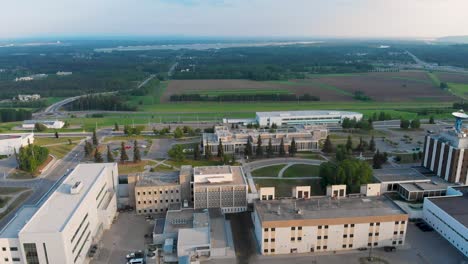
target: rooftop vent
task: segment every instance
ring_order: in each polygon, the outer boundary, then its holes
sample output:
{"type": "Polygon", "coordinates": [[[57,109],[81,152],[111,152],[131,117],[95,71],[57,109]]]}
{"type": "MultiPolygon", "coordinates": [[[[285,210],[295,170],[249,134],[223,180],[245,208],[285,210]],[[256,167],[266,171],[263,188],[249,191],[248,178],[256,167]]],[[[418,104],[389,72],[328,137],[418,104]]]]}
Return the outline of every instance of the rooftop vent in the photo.
{"type": "Polygon", "coordinates": [[[79,194],[83,186],[83,185],[80,181],[76,181],[78,182],[75,182],[73,186],[71,187],[70,192],[72,194],[79,194]]]}

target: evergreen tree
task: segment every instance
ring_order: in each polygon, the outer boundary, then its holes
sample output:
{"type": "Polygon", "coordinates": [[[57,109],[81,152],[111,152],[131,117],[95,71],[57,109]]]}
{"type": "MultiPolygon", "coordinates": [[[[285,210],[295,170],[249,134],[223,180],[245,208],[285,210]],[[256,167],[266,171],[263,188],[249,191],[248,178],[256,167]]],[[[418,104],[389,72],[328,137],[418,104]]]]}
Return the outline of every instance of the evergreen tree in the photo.
{"type": "Polygon", "coordinates": [[[358,146],[356,147],[356,151],[360,152],[364,151],[364,146],[362,145],[364,145],[362,137],[360,137],[358,146]]]}
{"type": "Polygon", "coordinates": [[[112,153],[110,149],[110,145],[107,145],[107,162],[109,162],[110,163],[115,161],[115,160],[112,153]]]}
{"type": "Polygon", "coordinates": [[[123,163],[129,159],[127,153],[126,154],[125,143],[123,142],[121,142],[121,146],[120,161],[123,163]]]}
{"type": "Polygon", "coordinates": [[[98,145],[98,141],[96,133],[96,130],[93,130],[93,134],[92,139],[93,145],[96,146],[98,145]]]}
{"type": "Polygon", "coordinates": [[[374,141],[374,136],[372,136],[370,141],[369,144],[369,150],[373,152],[374,152],[376,148],[375,139],[374,141]]]}
{"type": "Polygon", "coordinates": [[[59,135],[57,131],[55,131],[55,138],[57,138],[58,140],[59,136],[59,135]]]}
{"type": "Polygon", "coordinates": [[[199,144],[196,144],[194,147],[194,160],[200,160],[200,149],[199,144]]]}
{"type": "Polygon", "coordinates": [[[270,158],[274,155],[274,149],[273,151],[272,141],[270,137],[268,144],[266,152],[267,150],[267,157],[270,158]]]}
{"type": "Polygon", "coordinates": [[[377,151],[374,155],[373,160],[373,168],[376,169],[381,169],[383,164],[387,161],[387,157],[386,153],[383,154],[382,155],[378,149],[377,151]]]}
{"type": "Polygon", "coordinates": [[[133,162],[136,163],[141,161],[141,156],[140,151],[139,149],[137,140],[135,140],[134,143],[133,162]]]}
{"type": "Polygon", "coordinates": [[[290,148],[289,152],[290,156],[295,156],[295,155],[297,152],[297,147],[294,137],[291,142],[290,148]]]}
{"type": "Polygon", "coordinates": [[[93,150],[93,148],[92,144],[88,141],[86,141],[85,144],[84,148],[85,156],[89,158],[90,157],[91,157],[93,150]]]}
{"type": "Polygon", "coordinates": [[[333,146],[329,135],[327,135],[322,151],[326,153],[330,153],[333,152],[333,146]]]}
{"type": "Polygon", "coordinates": [[[401,119],[400,122],[400,128],[404,129],[408,129],[410,126],[410,121],[409,121],[405,119],[401,119]]]}
{"type": "Polygon", "coordinates": [[[352,144],[352,140],[351,136],[348,136],[346,144],[346,149],[348,152],[352,151],[353,145],[352,147],[353,142],[352,144]]]}
{"type": "Polygon", "coordinates": [[[210,160],[212,157],[211,147],[208,145],[206,145],[205,148],[205,158],[208,160],[210,160]]]}
{"type": "Polygon", "coordinates": [[[411,121],[410,126],[412,129],[419,129],[421,124],[419,119],[415,119],[411,121]]]}
{"type": "Polygon", "coordinates": [[[285,152],[284,140],[285,139],[281,138],[279,149],[279,154],[281,157],[285,156],[286,153],[285,152]]]}
{"type": "Polygon", "coordinates": [[[174,138],[179,139],[177,138],[182,138],[184,134],[183,133],[182,129],[179,127],[177,127],[174,131],[174,138]]]}
{"type": "Polygon", "coordinates": [[[102,163],[104,161],[102,156],[98,148],[96,147],[94,154],[94,161],[97,163],[102,163]]]}
{"type": "Polygon", "coordinates": [[[250,140],[250,137],[247,141],[246,147],[245,148],[244,153],[246,157],[252,156],[252,144],[250,140]]]}
{"type": "Polygon", "coordinates": [[[222,143],[222,141],[220,138],[218,146],[217,157],[222,158],[223,158],[224,154],[224,147],[222,143]]]}
{"type": "Polygon", "coordinates": [[[117,122],[114,124],[114,131],[119,131],[119,126],[117,122]]]}
{"type": "Polygon", "coordinates": [[[431,116],[429,120],[429,124],[435,124],[434,116],[431,116]]]}
{"type": "Polygon", "coordinates": [[[263,149],[261,136],[259,134],[257,141],[256,156],[258,157],[262,157],[263,155],[263,149]]]}

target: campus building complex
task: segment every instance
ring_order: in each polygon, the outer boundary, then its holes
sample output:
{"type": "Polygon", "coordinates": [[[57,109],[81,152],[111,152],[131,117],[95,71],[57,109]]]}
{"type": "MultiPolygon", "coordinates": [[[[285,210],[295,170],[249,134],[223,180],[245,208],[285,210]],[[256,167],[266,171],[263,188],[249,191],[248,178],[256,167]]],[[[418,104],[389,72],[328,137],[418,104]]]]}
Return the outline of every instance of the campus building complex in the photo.
{"type": "Polygon", "coordinates": [[[448,187],[446,196],[426,198],[423,205],[423,215],[425,222],[432,226],[436,231],[463,254],[468,258],[468,186],[458,186],[454,187],[448,187]]]}
{"type": "Polygon", "coordinates": [[[0,155],[13,155],[15,151],[18,153],[20,148],[28,145],[28,143],[34,143],[34,136],[31,132],[27,134],[1,134],[0,137],[0,155]]]}
{"type": "Polygon", "coordinates": [[[84,164],[78,165],[48,197],[38,202],[37,206],[25,206],[18,213],[0,232],[0,263],[54,263],[73,264],[89,262],[88,253],[92,245],[97,243],[104,230],[109,229],[116,214],[117,208],[116,192],[118,183],[118,175],[117,164],[84,164]]]}
{"type": "Polygon", "coordinates": [[[424,156],[422,160],[422,166],[428,169],[438,176],[449,182],[454,183],[468,184],[468,150],[468,142],[467,131],[463,131],[459,133],[454,130],[448,130],[436,135],[430,135],[426,136],[424,146],[424,156]]]}
{"type": "Polygon", "coordinates": [[[332,124],[339,124],[346,118],[360,120],[364,117],[362,114],[354,112],[336,111],[278,111],[274,112],[256,112],[256,123],[261,126],[272,126],[274,123],[278,126],[303,125],[332,124]]]}
{"type": "Polygon", "coordinates": [[[287,128],[283,128],[271,130],[263,129],[247,129],[231,130],[226,126],[218,126],[214,128],[214,133],[203,133],[203,154],[206,154],[206,151],[211,151],[215,156],[218,151],[219,142],[222,142],[225,154],[237,154],[244,153],[248,141],[250,141],[252,148],[252,153],[256,152],[258,141],[258,137],[260,136],[263,148],[266,148],[271,140],[274,153],[279,153],[280,151],[281,141],[283,141],[284,150],[287,154],[293,138],[296,143],[297,151],[313,151],[319,149],[319,141],[325,139],[329,133],[325,126],[298,126],[287,128]]]}
{"type": "Polygon", "coordinates": [[[223,213],[247,211],[247,193],[248,189],[246,180],[242,168],[237,166],[208,166],[202,167],[182,166],[179,175],[150,175],[138,177],[134,190],[136,211],[139,214],[144,214],[159,213],[167,211],[173,204],[184,205],[184,207],[193,206],[194,209],[220,208],[223,213]]]}

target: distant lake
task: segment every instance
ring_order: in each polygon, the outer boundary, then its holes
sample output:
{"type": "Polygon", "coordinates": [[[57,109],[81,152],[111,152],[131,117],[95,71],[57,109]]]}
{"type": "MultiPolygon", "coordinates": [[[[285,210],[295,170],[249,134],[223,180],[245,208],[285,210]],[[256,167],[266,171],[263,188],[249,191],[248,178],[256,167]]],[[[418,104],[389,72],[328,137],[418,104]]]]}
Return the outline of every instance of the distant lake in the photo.
{"type": "Polygon", "coordinates": [[[100,52],[126,51],[133,51],[156,50],[175,50],[186,49],[197,50],[220,49],[226,48],[245,47],[253,47],[276,46],[299,45],[308,45],[320,43],[324,43],[321,41],[306,41],[302,42],[268,42],[246,43],[230,43],[192,44],[185,44],[163,45],[149,45],[127,46],[121,46],[109,48],[98,48],[93,51],[100,52]]]}

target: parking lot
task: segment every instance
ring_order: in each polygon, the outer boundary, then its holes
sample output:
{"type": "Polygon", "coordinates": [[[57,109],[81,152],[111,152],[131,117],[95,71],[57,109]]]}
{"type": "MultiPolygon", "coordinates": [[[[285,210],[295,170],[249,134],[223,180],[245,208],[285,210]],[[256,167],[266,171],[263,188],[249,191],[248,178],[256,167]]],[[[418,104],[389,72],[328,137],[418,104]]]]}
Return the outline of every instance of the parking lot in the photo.
{"type": "MultiPolygon", "coordinates": [[[[126,212],[124,213],[120,213],[116,221],[112,226],[110,230],[105,231],[102,240],[102,242],[99,246],[99,250],[95,258],[90,262],[93,264],[111,264],[126,263],[125,256],[132,252],[140,250],[145,250],[147,244],[152,242],[150,239],[145,239],[145,234],[150,234],[152,232],[154,221],[146,221],[144,216],[138,216],[133,212],[126,212]]],[[[155,263],[155,259],[151,261],[147,261],[148,264],[155,263]]]]}

